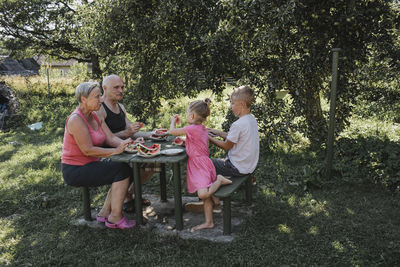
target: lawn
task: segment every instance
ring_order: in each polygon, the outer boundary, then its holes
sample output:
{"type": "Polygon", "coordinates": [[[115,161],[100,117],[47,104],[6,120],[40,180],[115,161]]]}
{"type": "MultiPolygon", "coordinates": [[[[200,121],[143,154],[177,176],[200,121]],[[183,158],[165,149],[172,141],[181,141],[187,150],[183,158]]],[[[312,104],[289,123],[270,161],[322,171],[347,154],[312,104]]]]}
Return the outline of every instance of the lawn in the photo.
{"type": "MultiPolygon", "coordinates": [[[[397,175],[400,133],[395,123],[352,117],[351,125],[337,140],[335,148],[335,177],[327,182],[323,174],[323,152],[311,150],[306,142],[290,147],[283,144],[272,150],[263,149],[256,175],[257,183],[254,189],[254,202],[253,215],[248,217],[232,243],[213,243],[208,241],[184,240],[174,236],[167,237],[139,228],[122,231],[94,229],[84,226],[76,226],[70,223],[81,216],[81,190],[64,185],[60,171],[60,160],[64,120],[75,104],[72,95],[65,94],[48,97],[33,95],[23,95],[21,112],[25,114],[11,130],[0,133],[0,243],[0,265],[21,266],[245,266],[291,265],[310,266],[400,266],[400,195],[398,190],[389,190],[384,181],[397,175]],[[32,131],[22,125],[38,121],[46,122],[41,131],[32,131]]],[[[107,188],[103,187],[92,191],[94,206],[101,207],[107,188]]],[[[157,187],[158,179],[153,179],[142,189],[147,193],[157,187]]],[[[164,109],[163,114],[174,114],[179,107],[175,105],[173,110],[164,109]]],[[[217,127],[222,119],[215,118],[209,123],[217,127]]],[[[160,123],[166,123],[167,116],[158,118],[160,123]]],[[[168,189],[172,190],[173,185],[168,183],[168,189]]],[[[176,100],[183,106],[185,101],[176,100]]],[[[222,154],[215,150],[213,154],[222,154]]]]}

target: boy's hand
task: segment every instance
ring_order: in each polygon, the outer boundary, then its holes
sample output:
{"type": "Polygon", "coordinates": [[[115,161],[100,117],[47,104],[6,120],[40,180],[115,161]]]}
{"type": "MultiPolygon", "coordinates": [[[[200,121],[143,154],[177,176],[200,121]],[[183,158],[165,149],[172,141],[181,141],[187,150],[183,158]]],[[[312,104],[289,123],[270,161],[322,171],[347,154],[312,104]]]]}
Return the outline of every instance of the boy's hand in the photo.
{"type": "Polygon", "coordinates": [[[208,132],[216,136],[220,137],[224,139],[226,138],[228,134],[225,132],[215,129],[211,128],[207,128],[208,132]]]}
{"type": "Polygon", "coordinates": [[[211,128],[207,128],[209,135],[213,137],[218,136],[218,130],[211,128]]]}

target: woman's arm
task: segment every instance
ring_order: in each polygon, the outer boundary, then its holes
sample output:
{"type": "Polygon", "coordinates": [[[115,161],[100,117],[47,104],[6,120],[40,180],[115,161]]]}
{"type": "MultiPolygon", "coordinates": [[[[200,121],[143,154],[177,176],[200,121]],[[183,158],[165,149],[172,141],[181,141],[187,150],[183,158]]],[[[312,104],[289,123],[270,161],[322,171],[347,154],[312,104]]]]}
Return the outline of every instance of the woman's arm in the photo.
{"type": "Polygon", "coordinates": [[[82,152],[85,156],[102,157],[107,157],[118,154],[122,153],[124,149],[129,142],[129,140],[122,142],[115,148],[105,148],[94,146],[90,137],[89,131],[87,126],[81,118],[77,115],[72,115],[69,119],[67,125],[67,129],[70,134],[72,134],[76,143],[82,152]]]}

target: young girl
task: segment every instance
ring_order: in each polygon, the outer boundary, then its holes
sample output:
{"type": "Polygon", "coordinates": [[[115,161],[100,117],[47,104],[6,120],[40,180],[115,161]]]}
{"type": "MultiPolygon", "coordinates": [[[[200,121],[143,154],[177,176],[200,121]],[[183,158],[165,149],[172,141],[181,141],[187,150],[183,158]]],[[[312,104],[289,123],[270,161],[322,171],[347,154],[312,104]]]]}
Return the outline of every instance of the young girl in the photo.
{"type": "Polygon", "coordinates": [[[210,101],[208,98],[205,100],[198,100],[189,104],[186,117],[187,121],[190,125],[183,128],[175,128],[177,116],[171,117],[170,134],[175,135],[186,135],[186,151],[188,155],[187,168],[187,185],[189,194],[197,191],[198,197],[204,201],[204,207],[205,221],[203,224],[193,227],[192,230],[197,230],[214,227],[213,218],[213,203],[212,196],[218,189],[222,185],[233,183],[221,175],[216,175],[215,167],[209,157],[208,138],[208,132],[205,126],[202,124],[210,114],[209,105],[210,101]]]}

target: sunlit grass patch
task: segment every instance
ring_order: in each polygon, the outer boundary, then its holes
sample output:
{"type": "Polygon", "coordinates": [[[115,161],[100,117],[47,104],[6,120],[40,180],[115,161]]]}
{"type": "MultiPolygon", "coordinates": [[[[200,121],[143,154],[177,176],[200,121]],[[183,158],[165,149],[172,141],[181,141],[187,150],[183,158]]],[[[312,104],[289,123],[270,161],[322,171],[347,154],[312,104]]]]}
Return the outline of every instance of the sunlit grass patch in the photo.
{"type": "Polygon", "coordinates": [[[15,249],[19,242],[21,238],[15,231],[14,226],[14,222],[17,218],[17,216],[10,216],[6,218],[0,218],[0,265],[9,265],[14,259],[15,249]]]}

